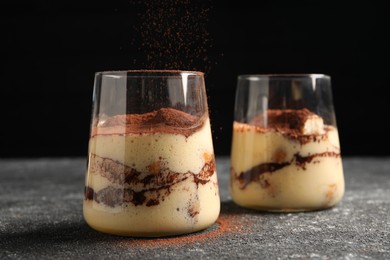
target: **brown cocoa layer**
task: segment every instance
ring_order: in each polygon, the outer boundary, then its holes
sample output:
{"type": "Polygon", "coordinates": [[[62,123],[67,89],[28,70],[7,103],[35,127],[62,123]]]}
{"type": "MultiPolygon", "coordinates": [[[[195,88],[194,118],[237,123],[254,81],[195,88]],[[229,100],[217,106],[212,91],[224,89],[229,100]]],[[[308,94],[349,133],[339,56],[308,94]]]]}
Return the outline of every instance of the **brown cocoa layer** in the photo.
{"type": "MultiPolygon", "coordinates": [[[[319,157],[340,157],[340,153],[332,152],[322,152],[324,153],[319,153],[306,156],[303,156],[298,153],[294,154],[294,157],[289,161],[276,163],[274,162],[269,162],[260,164],[253,167],[247,171],[239,173],[240,174],[233,173],[233,176],[236,176],[236,179],[239,181],[241,189],[245,189],[248,184],[252,182],[259,182],[262,174],[268,173],[272,173],[283,168],[294,164],[298,167],[302,168],[302,170],[306,170],[306,164],[312,162],[314,158],[319,157]]],[[[265,188],[269,186],[263,183],[261,185],[265,188]]],[[[232,171],[235,169],[231,169],[232,171]]]]}
{"type": "Polygon", "coordinates": [[[117,115],[105,118],[99,118],[98,122],[94,122],[92,127],[91,136],[102,135],[117,134],[121,135],[126,134],[148,134],[161,133],[180,134],[187,137],[194,133],[203,126],[204,122],[207,118],[206,114],[200,116],[192,115],[182,111],[172,108],[162,108],[158,110],[141,114],[127,114],[117,115]]]}
{"type": "Polygon", "coordinates": [[[278,129],[284,132],[294,132],[294,133],[303,128],[304,124],[307,120],[309,118],[317,115],[308,110],[309,109],[303,108],[305,109],[268,109],[266,115],[262,114],[254,118],[251,122],[251,124],[262,126],[262,122],[267,121],[267,128],[271,128],[278,129]]]}
{"type": "MultiPolygon", "coordinates": [[[[255,131],[259,133],[274,132],[278,132],[282,134],[291,139],[296,140],[303,144],[310,142],[317,142],[328,139],[327,133],[331,127],[324,124],[323,134],[318,134],[308,135],[302,134],[302,130],[306,121],[310,118],[314,116],[319,116],[305,108],[303,109],[268,109],[266,113],[255,117],[249,124],[254,126],[255,131]],[[266,122],[266,125],[263,123],[266,122]]],[[[249,130],[249,128],[243,127],[236,127],[235,130],[236,131],[244,132],[249,130]]]]}
{"type": "Polygon", "coordinates": [[[120,206],[124,203],[131,203],[136,206],[140,205],[151,206],[158,205],[165,197],[170,195],[172,186],[176,184],[191,178],[196,186],[205,184],[210,181],[216,170],[215,160],[213,159],[205,163],[199,173],[194,173],[189,171],[184,173],[180,173],[174,172],[165,166],[167,164],[161,159],[148,167],[151,172],[141,172],[131,167],[108,158],[105,158],[92,154],[89,159],[89,165],[91,174],[98,174],[110,181],[113,185],[96,192],[92,187],[85,187],[85,200],[94,200],[99,203],[102,203],[110,207],[120,206]]]}

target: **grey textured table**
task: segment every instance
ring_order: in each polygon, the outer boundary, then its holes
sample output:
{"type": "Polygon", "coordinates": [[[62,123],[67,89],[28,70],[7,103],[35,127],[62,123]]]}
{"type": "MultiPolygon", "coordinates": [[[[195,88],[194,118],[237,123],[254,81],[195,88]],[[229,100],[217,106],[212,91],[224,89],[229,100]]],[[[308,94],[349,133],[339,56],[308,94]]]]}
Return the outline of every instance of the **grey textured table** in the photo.
{"type": "Polygon", "coordinates": [[[306,259],[390,259],[390,158],[343,158],[346,181],[346,193],[341,203],[329,210],[301,213],[266,213],[240,208],[231,201],[228,192],[229,157],[217,157],[217,165],[222,203],[220,216],[216,224],[204,231],[190,235],[169,238],[149,239],[138,239],[106,235],[90,229],[84,221],[82,214],[82,203],[86,162],[84,158],[67,158],[53,159],[49,158],[16,160],[10,159],[0,160],[0,259],[110,259],[157,259],[306,259]]]}

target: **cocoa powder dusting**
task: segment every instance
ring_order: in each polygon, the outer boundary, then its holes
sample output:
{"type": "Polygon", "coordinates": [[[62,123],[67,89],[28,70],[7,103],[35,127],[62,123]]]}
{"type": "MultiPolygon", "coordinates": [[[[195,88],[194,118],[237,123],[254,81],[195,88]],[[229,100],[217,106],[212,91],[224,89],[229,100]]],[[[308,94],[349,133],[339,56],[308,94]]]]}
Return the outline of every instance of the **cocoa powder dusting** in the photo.
{"type": "Polygon", "coordinates": [[[296,110],[292,109],[268,109],[266,115],[260,115],[254,118],[251,122],[251,124],[262,126],[264,121],[266,121],[268,125],[264,126],[271,129],[276,129],[281,132],[288,133],[292,135],[297,135],[295,136],[301,135],[300,130],[303,126],[306,120],[311,116],[316,115],[308,110],[309,109],[303,108],[305,109],[300,109],[296,110]]]}
{"type": "Polygon", "coordinates": [[[156,111],[154,116],[152,117],[150,121],[147,121],[147,123],[154,124],[163,123],[169,126],[171,126],[179,128],[186,128],[190,127],[195,124],[198,120],[198,117],[193,116],[182,111],[170,108],[162,108],[157,111],[156,111]]]}
{"type": "MultiPolygon", "coordinates": [[[[302,145],[310,142],[318,142],[327,139],[327,135],[326,132],[333,126],[324,125],[323,129],[324,133],[320,134],[303,134],[302,130],[306,121],[308,118],[318,116],[316,114],[305,108],[303,109],[268,109],[266,113],[255,117],[249,124],[254,127],[256,132],[263,133],[267,132],[272,131],[278,132],[289,138],[299,141],[302,145]]],[[[236,125],[235,130],[241,132],[251,130],[248,128],[243,125],[236,125]]]]}
{"type": "Polygon", "coordinates": [[[163,108],[148,113],[138,114],[117,115],[100,119],[99,118],[99,123],[95,124],[92,130],[91,136],[114,134],[127,134],[131,133],[138,134],[169,133],[174,134],[180,134],[188,137],[202,127],[206,119],[206,114],[197,116],[172,108],[163,108]]]}
{"type": "Polygon", "coordinates": [[[138,52],[144,56],[142,60],[134,60],[134,65],[148,69],[177,69],[209,71],[211,66],[211,62],[207,55],[208,49],[212,47],[213,43],[208,30],[209,15],[211,8],[211,1],[177,0],[166,0],[162,1],[158,0],[138,1],[130,1],[139,10],[138,17],[139,21],[134,29],[137,36],[131,44],[138,46],[138,52]]]}

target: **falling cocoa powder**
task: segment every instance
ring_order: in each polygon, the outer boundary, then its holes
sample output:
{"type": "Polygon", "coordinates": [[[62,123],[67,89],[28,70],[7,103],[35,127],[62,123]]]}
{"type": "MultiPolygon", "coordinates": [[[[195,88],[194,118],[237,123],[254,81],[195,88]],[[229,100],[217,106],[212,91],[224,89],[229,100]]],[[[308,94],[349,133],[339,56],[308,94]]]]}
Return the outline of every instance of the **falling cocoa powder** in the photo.
{"type": "Polygon", "coordinates": [[[150,0],[146,1],[131,1],[139,9],[138,16],[139,21],[134,29],[137,36],[133,43],[138,46],[138,50],[144,57],[143,61],[135,61],[135,66],[147,69],[177,69],[209,71],[211,66],[211,62],[207,55],[208,49],[212,47],[212,40],[208,31],[209,14],[212,6],[210,0],[203,1],[187,0],[150,0]]]}

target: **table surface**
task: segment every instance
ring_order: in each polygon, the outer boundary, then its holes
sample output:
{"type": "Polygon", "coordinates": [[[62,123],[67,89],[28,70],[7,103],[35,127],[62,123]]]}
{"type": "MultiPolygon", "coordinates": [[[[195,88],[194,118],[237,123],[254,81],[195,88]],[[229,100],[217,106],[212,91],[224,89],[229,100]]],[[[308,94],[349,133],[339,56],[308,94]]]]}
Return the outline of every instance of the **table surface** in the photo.
{"type": "Polygon", "coordinates": [[[82,214],[83,193],[86,164],[85,158],[0,159],[0,259],[103,259],[111,258],[130,259],[134,258],[145,259],[334,259],[390,259],[390,157],[353,157],[343,158],[344,171],[346,182],[346,190],[343,200],[336,206],[327,210],[299,213],[267,213],[241,208],[233,203],[228,193],[229,169],[229,157],[219,156],[217,160],[217,166],[221,199],[221,213],[217,222],[206,230],[193,234],[167,238],[141,239],[108,235],[92,230],[84,221],[82,214]]]}

